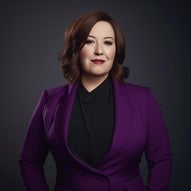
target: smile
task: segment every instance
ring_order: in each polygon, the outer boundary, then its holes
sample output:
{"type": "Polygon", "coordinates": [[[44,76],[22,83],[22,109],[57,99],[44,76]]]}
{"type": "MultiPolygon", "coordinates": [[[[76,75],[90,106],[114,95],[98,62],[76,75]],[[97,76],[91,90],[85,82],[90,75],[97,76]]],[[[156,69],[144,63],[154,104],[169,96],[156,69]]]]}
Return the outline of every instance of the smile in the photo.
{"type": "Polygon", "coordinates": [[[102,64],[106,61],[105,60],[99,59],[94,59],[90,61],[93,62],[95,64],[102,64]]]}

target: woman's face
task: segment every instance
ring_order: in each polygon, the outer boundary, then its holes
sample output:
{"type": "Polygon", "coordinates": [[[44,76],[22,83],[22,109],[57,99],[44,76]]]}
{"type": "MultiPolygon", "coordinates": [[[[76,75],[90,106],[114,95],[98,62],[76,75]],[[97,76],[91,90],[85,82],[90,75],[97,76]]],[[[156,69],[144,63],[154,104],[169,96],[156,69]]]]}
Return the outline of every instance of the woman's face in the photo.
{"type": "Polygon", "coordinates": [[[114,31],[112,27],[109,22],[103,21],[98,21],[92,28],[88,36],[87,40],[85,44],[80,52],[80,60],[82,68],[82,75],[85,75],[99,77],[97,76],[107,77],[112,67],[114,60],[116,52],[116,48],[114,31]]]}

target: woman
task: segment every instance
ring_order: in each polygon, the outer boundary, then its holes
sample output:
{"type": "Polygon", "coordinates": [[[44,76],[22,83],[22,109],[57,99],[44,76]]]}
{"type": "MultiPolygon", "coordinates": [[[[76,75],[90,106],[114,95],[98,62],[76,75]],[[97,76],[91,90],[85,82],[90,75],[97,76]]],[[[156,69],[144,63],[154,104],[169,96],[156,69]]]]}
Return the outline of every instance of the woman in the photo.
{"type": "Polygon", "coordinates": [[[52,154],[55,160],[57,169],[57,175],[55,187],[55,191],[127,191],[167,191],[169,186],[172,158],[168,136],[164,120],[158,105],[149,88],[131,84],[123,81],[128,75],[128,69],[121,65],[124,59],[125,53],[124,37],[118,25],[106,12],[98,11],[84,14],[72,23],[65,33],[65,46],[63,51],[60,56],[62,67],[63,75],[70,83],[64,86],[44,91],[38,103],[30,121],[24,144],[23,150],[20,157],[20,166],[22,174],[27,190],[36,191],[47,191],[48,187],[44,175],[43,166],[49,150],[52,154]],[[143,153],[145,153],[148,164],[149,175],[148,176],[148,184],[145,186],[140,175],[139,164],[143,153]]]}

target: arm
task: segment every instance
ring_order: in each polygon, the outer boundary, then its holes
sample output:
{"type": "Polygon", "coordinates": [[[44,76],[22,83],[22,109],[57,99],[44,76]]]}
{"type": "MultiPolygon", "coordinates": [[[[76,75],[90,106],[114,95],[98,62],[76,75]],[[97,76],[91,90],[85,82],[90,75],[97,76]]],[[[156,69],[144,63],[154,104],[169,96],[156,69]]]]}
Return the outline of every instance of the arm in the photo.
{"type": "Polygon", "coordinates": [[[20,156],[19,162],[22,176],[23,179],[25,184],[28,191],[48,191],[48,187],[45,178],[44,174],[43,165],[47,156],[48,152],[48,147],[46,139],[45,134],[43,123],[43,114],[42,114],[46,99],[47,92],[45,91],[44,91],[34,111],[30,121],[26,135],[24,144],[22,152],[20,156]]]}
{"type": "Polygon", "coordinates": [[[148,110],[147,137],[147,141],[145,149],[146,161],[147,159],[149,172],[148,179],[148,191],[168,191],[170,180],[172,161],[172,157],[169,139],[164,119],[159,107],[153,95],[152,94],[151,90],[148,90],[148,110]]]}

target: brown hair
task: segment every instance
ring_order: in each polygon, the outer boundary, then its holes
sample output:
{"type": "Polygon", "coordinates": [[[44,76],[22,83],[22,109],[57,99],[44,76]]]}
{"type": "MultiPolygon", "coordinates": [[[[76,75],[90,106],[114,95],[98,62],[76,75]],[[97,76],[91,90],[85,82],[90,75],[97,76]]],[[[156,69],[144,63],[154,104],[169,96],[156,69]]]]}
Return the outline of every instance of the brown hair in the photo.
{"type": "Polygon", "coordinates": [[[129,73],[129,68],[122,66],[125,56],[125,41],[124,36],[119,26],[118,25],[106,12],[102,11],[95,11],[93,12],[86,13],[81,16],[72,23],[65,32],[64,37],[65,42],[64,40],[65,45],[63,50],[60,54],[59,59],[61,62],[61,67],[63,74],[63,75],[69,82],[73,82],[77,81],[80,77],[81,72],[81,68],[80,64],[79,55],[80,50],[82,49],[92,28],[97,22],[101,21],[105,21],[109,23],[110,23],[113,28],[115,36],[116,46],[116,53],[113,65],[111,71],[110,69],[110,74],[112,78],[120,82],[124,82],[124,78],[127,78],[129,73]]]}

